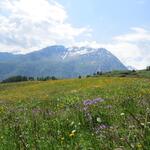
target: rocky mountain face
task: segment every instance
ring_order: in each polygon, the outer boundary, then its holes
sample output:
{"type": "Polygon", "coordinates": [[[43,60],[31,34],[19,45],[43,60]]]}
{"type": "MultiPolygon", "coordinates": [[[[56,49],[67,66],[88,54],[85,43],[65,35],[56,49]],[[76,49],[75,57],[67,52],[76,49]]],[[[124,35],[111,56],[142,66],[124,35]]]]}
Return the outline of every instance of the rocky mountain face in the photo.
{"type": "Polygon", "coordinates": [[[80,75],[83,75],[92,74],[95,72],[100,71],[105,72],[115,70],[127,70],[127,69],[120,61],[120,60],[107,50],[103,48],[93,49],[95,48],[83,47],[78,47],[66,48],[63,46],[51,46],[34,52],[22,55],[21,54],[17,55],[16,55],[9,53],[0,53],[0,80],[1,80],[10,76],[18,75],[33,76],[55,76],[61,78],[67,78],[76,77],[80,75]]]}

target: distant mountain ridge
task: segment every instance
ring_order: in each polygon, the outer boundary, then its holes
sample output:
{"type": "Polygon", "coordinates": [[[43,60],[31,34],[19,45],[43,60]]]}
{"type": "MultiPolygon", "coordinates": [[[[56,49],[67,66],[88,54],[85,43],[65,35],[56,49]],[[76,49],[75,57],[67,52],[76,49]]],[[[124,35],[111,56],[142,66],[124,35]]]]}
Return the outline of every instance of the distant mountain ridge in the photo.
{"type": "Polygon", "coordinates": [[[16,55],[9,53],[0,53],[0,80],[1,80],[10,76],[18,75],[35,76],[55,76],[61,78],[67,78],[76,77],[80,75],[83,75],[92,74],[95,72],[100,71],[105,72],[115,70],[127,70],[127,69],[120,61],[120,60],[107,50],[103,48],[99,48],[79,47],[65,48],[67,47],[62,46],[54,45],[56,46],[51,46],[43,49],[26,54],[22,54],[16,55]]]}

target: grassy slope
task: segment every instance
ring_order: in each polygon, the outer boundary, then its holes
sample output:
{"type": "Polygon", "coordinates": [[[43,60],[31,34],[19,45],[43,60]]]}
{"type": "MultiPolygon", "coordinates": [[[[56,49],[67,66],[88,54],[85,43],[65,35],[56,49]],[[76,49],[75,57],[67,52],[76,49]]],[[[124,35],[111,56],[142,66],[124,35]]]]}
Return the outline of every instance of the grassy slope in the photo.
{"type": "Polygon", "coordinates": [[[114,71],[106,73],[105,72],[102,76],[118,77],[133,77],[136,78],[134,77],[146,78],[150,78],[150,71],[142,70],[138,70],[136,71],[114,71]]]}
{"type": "Polygon", "coordinates": [[[6,84],[0,84],[0,145],[0,149],[57,149],[94,149],[109,150],[121,147],[125,149],[150,149],[150,79],[108,77],[98,77],[100,78],[76,79],[41,82],[30,82],[6,84]],[[97,98],[102,98],[106,101],[96,103],[89,106],[84,106],[83,101],[87,99],[94,99],[97,98]]]}

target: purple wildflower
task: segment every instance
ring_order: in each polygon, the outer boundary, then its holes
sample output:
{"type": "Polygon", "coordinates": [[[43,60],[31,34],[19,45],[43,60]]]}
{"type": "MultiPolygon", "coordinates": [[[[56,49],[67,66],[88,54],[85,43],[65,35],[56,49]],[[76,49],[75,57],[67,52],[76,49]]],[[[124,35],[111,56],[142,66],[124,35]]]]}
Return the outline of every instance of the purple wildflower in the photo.
{"type": "Polygon", "coordinates": [[[103,102],[105,100],[101,98],[95,98],[97,99],[90,100],[86,100],[83,102],[84,106],[87,106],[95,104],[99,102],[103,102]]]}
{"type": "Polygon", "coordinates": [[[97,102],[102,102],[105,100],[101,98],[95,98],[97,99],[89,100],[84,100],[83,102],[83,106],[84,104],[83,110],[85,114],[86,119],[91,125],[92,123],[92,116],[90,112],[89,111],[88,107],[92,105],[99,103],[97,102]]]}
{"type": "Polygon", "coordinates": [[[108,126],[107,126],[103,124],[98,127],[101,131],[102,130],[108,128],[108,126]]]}
{"type": "Polygon", "coordinates": [[[84,106],[89,105],[91,101],[92,100],[87,100],[83,101],[84,106]]]}
{"type": "Polygon", "coordinates": [[[97,134],[103,130],[108,129],[110,127],[107,125],[102,124],[94,128],[96,134],[97,134]]]}

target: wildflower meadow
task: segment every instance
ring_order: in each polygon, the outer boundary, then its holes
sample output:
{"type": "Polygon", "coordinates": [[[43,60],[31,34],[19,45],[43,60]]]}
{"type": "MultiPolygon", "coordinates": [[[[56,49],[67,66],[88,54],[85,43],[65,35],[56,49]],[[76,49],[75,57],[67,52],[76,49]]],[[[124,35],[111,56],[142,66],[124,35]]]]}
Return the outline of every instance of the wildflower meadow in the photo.
{"type": "Polygon", "coordinates": [[[84,150],[150,150],[150,79],[138,78],[104,77],[92,77],[94,78],[78,79],[71,79],[51,81],[34,81],[6,84],[0,84],[0,150],[14,150],[18,149],[25,150],[84,150]]]}

